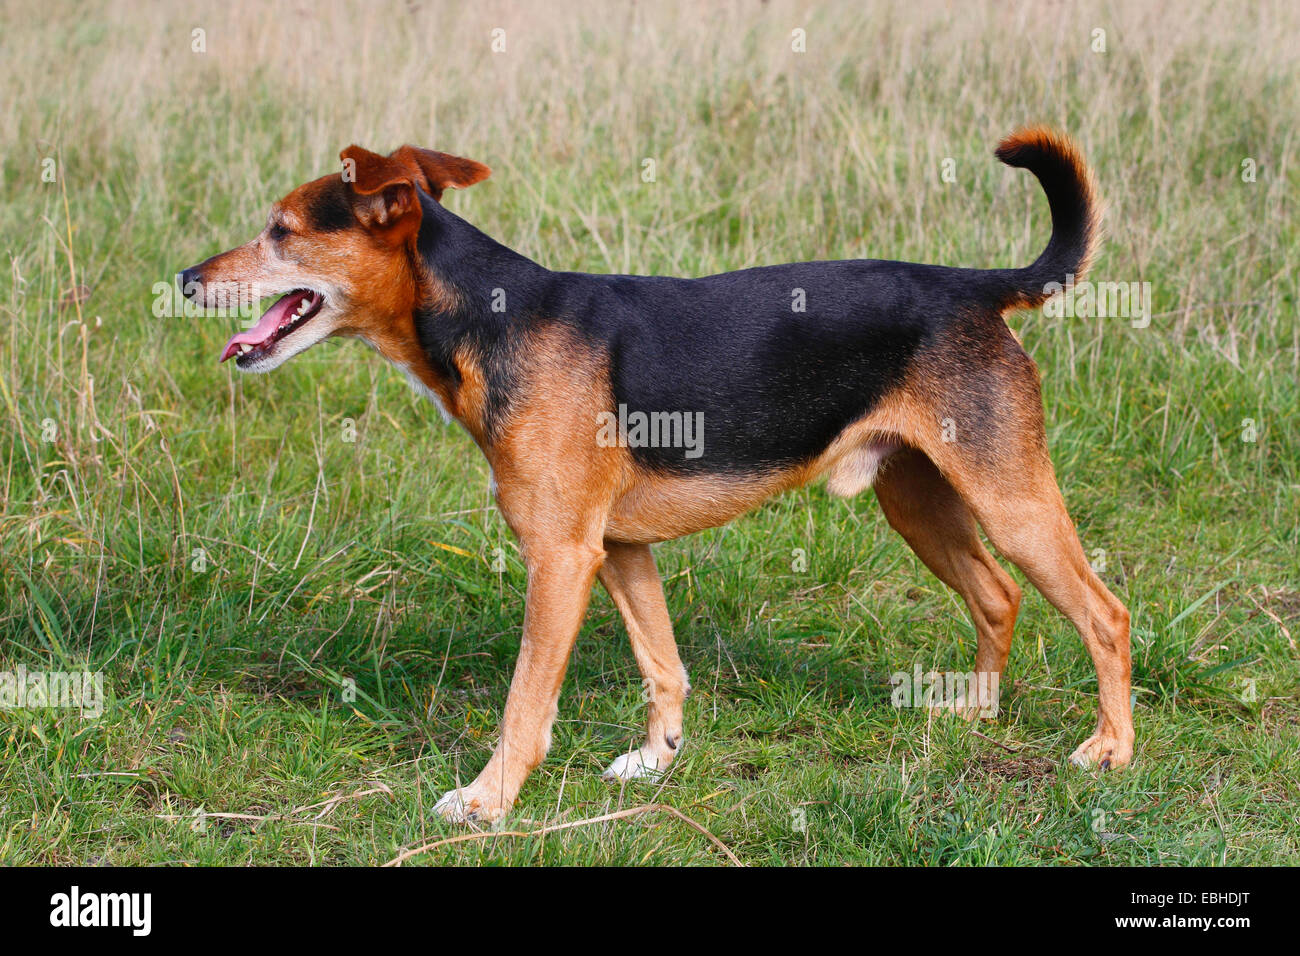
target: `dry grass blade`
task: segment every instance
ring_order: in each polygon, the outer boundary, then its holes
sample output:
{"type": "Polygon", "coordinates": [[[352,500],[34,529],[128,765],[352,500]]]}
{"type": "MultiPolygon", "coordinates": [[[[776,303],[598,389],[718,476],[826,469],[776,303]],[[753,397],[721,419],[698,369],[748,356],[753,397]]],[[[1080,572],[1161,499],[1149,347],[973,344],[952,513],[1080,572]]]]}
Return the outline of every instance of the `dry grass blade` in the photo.
{"type": "Polygon", "coordinates": [[[589,818],[541,827],[526,831],[494,831],[466,834],[433,841],[403,852],[383,865],[387,867],[397,866],[414,857],[441,847],[466,842],[504,837],[520,838],[544,835],[551,833],[658,812],[666,813],[677,818],[705,837],[737,867],[745,866],[726,845],[702,825],[668,804],[657,803],[643,805],[589,818]]]}
{"type": "MultiPolygon", "coordinates": [[[[382,783],[368,789],[355,791],[348,794],[337,794],[324,801],[309,805],[298,806],[285,813],[276,813],[263,815],[227,812],[201,812],[202,818],[253,821],[258,825],[268,822],[282,822],[294,824],[304,824],[334,830],[339,829],[332,825],[318,822],[331,813],[344,801],[355,800],[377,793],[393,796],[392,790],[382,783]],[[320,811],[310,820],[299,819],[298,815],[321,807],[320,811]]],[[[190,818],[194,814],[156,814],[156,818],[174,821],[190,818]]]]}

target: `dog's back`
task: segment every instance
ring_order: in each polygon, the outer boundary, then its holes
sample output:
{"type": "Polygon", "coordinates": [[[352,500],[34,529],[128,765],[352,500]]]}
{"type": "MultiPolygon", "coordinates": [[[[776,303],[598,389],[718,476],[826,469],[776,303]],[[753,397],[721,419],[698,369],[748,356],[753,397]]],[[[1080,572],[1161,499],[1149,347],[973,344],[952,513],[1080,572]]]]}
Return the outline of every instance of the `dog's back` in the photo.
{"type": "MultiPolygon", "coordinates": [[[[610,397],[615,407],[643,413],[678,412],[701,414],[708,430],[709,455],[689,458],[675,448],[637,447],[632,454],[643,466],[675,474],[746,473],[790,467],[817,459],[835,439],[905,381],[919,352],[928,355],[954,379],[981,374],[992,352],[1005,352],[1000,365],[1033,369],[1000,318],[1009,308],[1035,305],[1047,298],[1046,285],[1086,271],[1097,232],[1091,179],[1080,157],[1064,137],[1033,129],[1005,140],[996,154],[1006,162],[1033,170],[1046,189],[1053,218],[1053,235],[1041,258],[1026,268],[983,270],[880,260],[819,261],[759,267],[695,279],[554,273],[548,314],[570,323],[608,358],[610,397]]],[[[954,384],[956,397],[966,392],[986,402],[991,391],[954,384]]],[[[982,413],[965,399],[952,412],[982,413]]]]}

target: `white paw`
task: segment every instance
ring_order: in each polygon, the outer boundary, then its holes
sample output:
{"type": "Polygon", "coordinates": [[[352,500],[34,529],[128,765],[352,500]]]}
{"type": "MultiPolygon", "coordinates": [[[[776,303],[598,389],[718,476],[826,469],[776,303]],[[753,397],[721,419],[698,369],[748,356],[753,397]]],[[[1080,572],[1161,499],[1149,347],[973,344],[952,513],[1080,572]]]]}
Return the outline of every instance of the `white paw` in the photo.
{"type": "Polygon", "coordinates": [[[483,823],[491,823],[503,816],[508,808],[479,796],[472,786],[446,792],[435,805],[434,811],[450,822],[457,823],[466,823],[472,821],[483,823]]]}
{"type": "Polygon", "coordinates": [[[463,790],[453,790],[444,794],[435,804],[434,812],[451,822],[464,823],[470,818],[470,812],[466,806],[466,802],[463,790]]]}
{"type": "Polygon", "coordinates": [[[661,768],[659,759],[654,754],[647,754],[643,748],[618,756],[601,777],[608,781],[629,780],[646,778],[655,779],[660,775],[667,762],[661,768]]]}

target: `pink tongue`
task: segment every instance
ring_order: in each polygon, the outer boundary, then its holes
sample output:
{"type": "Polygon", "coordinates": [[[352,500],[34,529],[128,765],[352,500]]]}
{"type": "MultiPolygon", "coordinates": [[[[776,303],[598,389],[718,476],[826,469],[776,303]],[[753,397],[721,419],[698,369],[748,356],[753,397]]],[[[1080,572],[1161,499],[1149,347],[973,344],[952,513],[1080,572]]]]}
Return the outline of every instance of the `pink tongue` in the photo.
{"type": "Polygon", "coordinates": [[[224,362],[233,356],[239,354],[241,345],[259,346],[271,339],[278,328],[287,321],[290,315],[296,311],[304,300],[312,297],[310,292],[300,291],[286,295],[269,308],[261,317],[255,326],[248,330],[236,334],[227,342],[218,364],[224,362]]]}

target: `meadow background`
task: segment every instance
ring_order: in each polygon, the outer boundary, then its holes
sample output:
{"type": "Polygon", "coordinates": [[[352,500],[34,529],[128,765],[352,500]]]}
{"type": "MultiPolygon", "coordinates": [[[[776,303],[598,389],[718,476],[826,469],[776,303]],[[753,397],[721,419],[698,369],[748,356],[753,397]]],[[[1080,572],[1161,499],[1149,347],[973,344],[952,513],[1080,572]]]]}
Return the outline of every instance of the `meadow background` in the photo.
{"type": "MultiPolygon", "coordinates": [[[[1032,176],[997,165],[991,148],[1018,124],[1046,121],[1075,135],[1097,172],[1109,229],[1093,279],[1152,283],[1154,317],[1145,330],[1120,319],[1010,319],[1043,373],[1051,454],[1085,546],[1132,613],[1138,747],[1131,771],[1097,776],[1064,763],[1095,722],[1094,670],[1071,626],[1028,587],[996,721],[978,726],[888,705],[892,671],[970,669],[976,643],[964,609],[888,528],[870,493],[845,503],[816,488],[784,497],[733,525],[656,549],[692,684],[685,751],[663,782],[609,786],[598,773],[642,732],[639,678],[614,606],[598,589],[568,674],[551,756],[526,787],[507,828],[523,831],[662,801],[680,810],[747,864],[1300,863],[1300,653],[1297,223],[1300,9],[1293,2],[1165,4],[745,2],[210,4],[6,0],[0,32],[0,243],[0,670],[103,670],[110,699],[98,720],[59,710],[0,710],[0,861],[8,863],[378,863],[454,831],[429,812],[436,797],[487,760],[518,644],[524,575],[473,444],[360,345],[327,343],[264,378],[216,365],[231,320],[154,313],[154,284],[260,230],[270,201],[336,166],[341,147],[421,144],[483,160],[495,175],[446,204],[506,244],[556,269],[695,275],[795,259],[881,257],[989,267],[1027,264],[1047,241],[1048,209],[1032,176]]],[[[727,863],[706,835],[663,812],[534,837],[500,836],[434,848],[413,863],[727,863]]]]}

